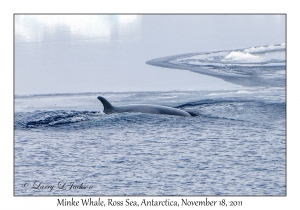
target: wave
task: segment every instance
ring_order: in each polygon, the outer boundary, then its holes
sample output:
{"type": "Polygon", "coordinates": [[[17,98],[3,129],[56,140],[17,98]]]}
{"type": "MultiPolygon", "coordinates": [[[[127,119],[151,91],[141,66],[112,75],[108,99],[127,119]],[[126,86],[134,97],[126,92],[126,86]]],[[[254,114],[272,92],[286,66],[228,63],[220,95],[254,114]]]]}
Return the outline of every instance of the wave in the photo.
{"type": "Polygon", "coordinates": [[[242,103],[240,102],[251,102],[248,100],[237,100],[239,101],[232,99],[205,99],[203,100],[195,101],[186,103],[175,107],[176,108],[192,107],[197,106],[202,106],[202,107],[206,105],[214,105],[222,103],[227,103],[238,102],[242,103]]]}
{"type": "Polygon", "coordinates": [[[254,86],[271,87],[283,87],[286,85],[285,76],[286,63],[285,54],[285,43],[282,44],[254,47],[242,49],[218,51],[213,52],[191,53],[171,56],[154,59],[146,62],[147,64],[161,67],[179,69],[189,70],[193,72],[216,77],[232,83],[248,87],[254,86]]]}
{"type": "Polygon", "coordinates": [[[195,112],[199,116],[203,118],[219,119],[221,120],[225,119],[229,120],[246,121],[250,121],[257,122],[257,120],[254,116],[258,116],[258,118],[266,118],[262,121],[269,120],[285,119],[286,107],[286,102],[271,101],[267,101],[263,99],[252,99],[236,97],[226,98],[207,99],[201,100],[185,103],[176,107],[177,108],[183,109],[186,111],[191,110],[195,112]]]}
{"type": "Polygon", "coordinates": [[[32,112],[15,112],[15,129],[24,129],[49,128],[54,127],[55,129],[60,128],[63,130],[68,129],[87,129],[93,127],[120,127],[132,124],[137,125],[152,124],[166,122],[180,122],[185,121],[188,123],[206,119],[229,120],[236,120],[249,121],[249,119],[255,119],[252,121],[258,121],[252,116],[265,116],[264,120],[277,119],[285,119],[286,107],[285,101],[278,101],[278,97],[271,97],[268,101],[266,98],[267,95],[263,94],[249,97],[249,93],[243,96],[220,96],[212,98],[205,98],[198,100],[190,101],[174,107],[191,113],[196,121],[190,118],[182,118],[174,116],[145,114],[141,113],[118,113],[110,115],[104,115],[104,113],[100,111],[86,111],[64,110],[40,110],[32,112]]]}
{"type": "Polygon", "coordinates": [[[102,115],[102,113],[101,112],[91,111],[68,111],[60,110],[58,111],[36,111],[32,113],[25,113],[21,112],[15,114],[15,128],[32,128],[48,126],[67,125],[67,124],[91,120],[91,118],[97,116],[102,115]]]}
{"type": "Polygon", "coordinates": [[[284,100],[284,102],[264,101],[262,98],[261,100],[257,99],[249,98],[251,99],[236,97],[229,97],[225,98],[205,99],[194,101],[188,102],[177,106],[173,108],[184,108],[193,107],[200,106],[198,107],[213,106],[218,106],[221,104],[235,104],[233,103],[240,104],[242,103],[247,104],[256,104],[254,105],[258,107],[262,106],[266,107],[271,106],[285,107],[286,104],[284,100]]]}

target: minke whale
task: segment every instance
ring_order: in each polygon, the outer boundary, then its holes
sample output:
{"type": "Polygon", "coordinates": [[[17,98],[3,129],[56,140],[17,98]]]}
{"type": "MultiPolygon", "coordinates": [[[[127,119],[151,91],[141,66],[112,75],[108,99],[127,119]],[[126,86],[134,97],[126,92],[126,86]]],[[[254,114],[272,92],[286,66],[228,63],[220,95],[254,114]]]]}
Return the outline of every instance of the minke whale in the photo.
{"type": "Polygon", "coordinates": [[[145,104],[135,105],[128,105],[115,107],[110,104],[104,97],[98,96],[98,101],[99,99],[102,103],[104,108],[103,112],[106,114],[118,113],[129,112],[150,113],[148,114],[163,114],[167,115],[186,116],[197,116],[193,113],[190,113],[185,111],[170,107],[157,105],[149,105],[145,104]]]}

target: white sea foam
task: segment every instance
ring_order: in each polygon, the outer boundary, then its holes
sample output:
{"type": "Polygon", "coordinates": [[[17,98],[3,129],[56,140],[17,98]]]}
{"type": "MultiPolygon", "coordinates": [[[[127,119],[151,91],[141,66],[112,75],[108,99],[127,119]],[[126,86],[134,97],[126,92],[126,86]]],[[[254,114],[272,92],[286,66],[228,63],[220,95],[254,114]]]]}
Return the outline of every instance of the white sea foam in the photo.
{"type": "Polygon", "coordinates": [[[247,63],[251,63],[264,62],[265,60],[265,58],[255,55],[249,54],[251,53],[247,53],[236,51],[232,51],[223,59],[221,60],[224,62],[234,62],[247,63]]]}

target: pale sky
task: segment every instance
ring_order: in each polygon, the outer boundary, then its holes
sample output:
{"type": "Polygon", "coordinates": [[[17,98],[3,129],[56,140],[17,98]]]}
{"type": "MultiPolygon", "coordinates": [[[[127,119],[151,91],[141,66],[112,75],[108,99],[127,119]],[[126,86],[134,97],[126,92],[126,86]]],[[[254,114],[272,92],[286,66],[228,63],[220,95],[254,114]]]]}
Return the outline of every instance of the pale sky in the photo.
{"type": "Polygon", "coordinates": [[[239,87],[219,79],[181,70],[163,68],[146,65],[146,61],[160,57],[185,53],[221,50],[226,50],[256,46],[285,43],[285,15],[280,15],[15,15],[15,95],[27,94],[64,93],[118,91],[150,91],[216,89],[235,88],[239,87]]]}

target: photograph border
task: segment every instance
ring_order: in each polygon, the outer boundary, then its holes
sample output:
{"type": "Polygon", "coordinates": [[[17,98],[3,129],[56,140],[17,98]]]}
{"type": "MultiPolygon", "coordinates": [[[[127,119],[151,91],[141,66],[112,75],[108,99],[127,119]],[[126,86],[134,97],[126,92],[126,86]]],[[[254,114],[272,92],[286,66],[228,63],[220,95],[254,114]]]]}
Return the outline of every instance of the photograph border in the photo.
{"type": "MultiPolygon", "coordinates": [[[[259,197],[287,197],[288,193],[287,178],[288,180],[287,171],[288,166],[287,161],[287,146],[288,144],[287,137],[287,78],[288,60],[287,53],[288,49],[287,30],[287,13],[14,13],[13,16],[13,115],[13,152],[13,197],[127,197],[168,197],[172,196],[173,198],[182,197],[202,197],[206,198],[213,197],[259,197]],[[286,46],[285,55],[286,59],[285,61],[286,65],[285,72],[285,105],[286,103],[285,112],[285,195],[174,195],[113,195],[73,195],[69,194],[63,195],[16,195],[15,190],[16,185],[15,176],[15,16],[18,15],[183,15],[244,15],[285,15],[285,42],[286,46]]],[[[32,94],[35,95],[43,95],[41,94],[32,94]]]]}

